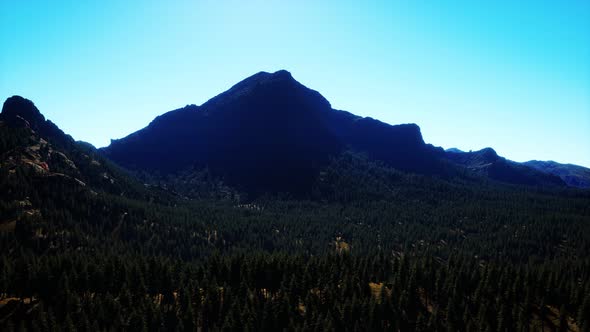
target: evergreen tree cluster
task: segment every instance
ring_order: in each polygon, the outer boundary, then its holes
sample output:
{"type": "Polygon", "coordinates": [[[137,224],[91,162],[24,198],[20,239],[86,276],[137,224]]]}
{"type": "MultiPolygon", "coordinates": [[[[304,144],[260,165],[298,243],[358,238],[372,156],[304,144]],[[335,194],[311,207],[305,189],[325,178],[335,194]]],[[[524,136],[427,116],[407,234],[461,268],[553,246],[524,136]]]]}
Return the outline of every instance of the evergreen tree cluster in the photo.
{"type": "MultiPolygon", "coordinates": [[[[186,187],[188,172],[166,179],[151,179],[155,185],[143,186],[124,172],[111,168],[118,181],[116,186],[74,185],[62,177],[42,176],[25,167],[0,169],[0,330],[65,331],[281,331],[382,331],[590,331],[590,192],[581,190],[509,186],[474,178],[447,179],[403,173],[354,153],[344,153],[323,169],[307,197],[278,194],[249,198],[225,187],[204,171],[190,180],[203,185],[186,187]]],[[[28,142],[26,136],[1,130],[0,147],[8,150],[28,142]]],[[[72,161],[84,160],[84,154],[66,151],[72,161]]],[[[102,164],[108,165],[108,161],[95,157],[102,164]]]]}

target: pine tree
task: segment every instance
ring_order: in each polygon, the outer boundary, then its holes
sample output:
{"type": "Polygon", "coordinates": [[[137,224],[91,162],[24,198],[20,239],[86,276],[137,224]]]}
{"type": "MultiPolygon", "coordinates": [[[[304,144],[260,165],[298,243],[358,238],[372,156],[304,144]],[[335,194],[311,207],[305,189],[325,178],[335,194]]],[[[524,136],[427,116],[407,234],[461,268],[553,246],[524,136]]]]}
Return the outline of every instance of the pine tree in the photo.
{"type": "Polygon", "coordinates": [[[578,312],[577,319],[578,324],[582,330],[583,331],[590,331],[590,293],[586,293],[586,294],[582,303],[581,307],[580,307],[578,312]]]}
{"type": "Polygon", "coordinates": [[[568,324],[567,320],[568,314],[565,305],[562,305],[559,312],[559,332],[567,332],[568,330],[568,324]]]}
{"type": "Polygon", "coordinates": [[[76,332],[77,330],[69,314],[65,315],[63,330],[67,332],[76,332]]]}
{"type": "Polygon", "coordinates": [[[27,326],[25,321],[23,319],[20,323],[18,331],[21,332],[27,332],[27,326]]]}

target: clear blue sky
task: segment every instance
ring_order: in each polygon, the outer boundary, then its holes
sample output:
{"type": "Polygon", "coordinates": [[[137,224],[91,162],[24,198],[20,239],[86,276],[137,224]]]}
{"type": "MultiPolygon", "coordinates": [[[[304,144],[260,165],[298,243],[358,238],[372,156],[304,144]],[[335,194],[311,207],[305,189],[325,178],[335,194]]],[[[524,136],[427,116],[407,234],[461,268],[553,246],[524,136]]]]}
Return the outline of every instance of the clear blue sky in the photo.
{"type": "Polygon", "coordinates": [[[43,113],[76,139],[88,141],[98,146],[106,146],[111,138],[120,138],[147,125],[155,116],[187,104],[201,104],[240,80],[259,71],[289,70],[297,80],[323,94],[334,107],[394,124],[414,122],[420,125],[425,140],[434,145],[472,150],[490,146],[512,160],[547,159],[590,166],[590,1],[392,1],[129,1],[44,1],[2,0],[0,4],[0,99],[16,94],[32,99],[43,113]]]}

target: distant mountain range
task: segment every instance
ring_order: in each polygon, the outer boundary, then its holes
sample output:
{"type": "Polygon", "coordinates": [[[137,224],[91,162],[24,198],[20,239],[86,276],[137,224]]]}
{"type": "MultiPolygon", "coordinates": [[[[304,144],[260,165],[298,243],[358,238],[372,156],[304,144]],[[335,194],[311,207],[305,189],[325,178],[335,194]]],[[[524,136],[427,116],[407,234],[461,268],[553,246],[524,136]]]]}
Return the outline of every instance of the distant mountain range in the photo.
{"type": "Polygon", "coordinates": [[[456,164],[464,166],[470,171],[481,176],[507,183],[527,185],[563,185],[564,181],[554,174],[533,168],[511,161],[499,156],[493,148],[486,148],[481,150],[472,152],[460,152],[456,149],[452,150],[447,150],[445,156],[456,164]]]}
{"type": "Polygon", "coordinates": [[[533,160],[520,163],[508,160],[504,158],[499,158],[493,149],[489,148],[474,152],[465,152],[457,148],[450,148],[446,150],[447,155],[463,164],[476,169],[480,168],[485,168],[495,161],[506,164],[510,164],[514,167],[519,167],[515,165],[523,165],[537,170],[543,173],[553,175],[558,177],[570,187],[585,188],[590,188],[590,169],[585,167],[571,164],[563,164],[552,161],[543,161],[533,160]]]}
{"type": "Polygon", "coordinates": [[[541,161],[533,160],[522,163],[525,165],[546,173],[558,176],[569,186],[581,188],[590,188],[590,169],[581,166],[570,164],[562,164],[552,161],[541,161]]]}
{"type": "MultiPolygon", "coordinates": [[[[30,128],[39,138],[23,150],[19,157],[3,155],[3,162],[22,160],[26,154],[44,148],[43,141],[50,137],[52,151],[61,151],[75,166],[77,173],[72,170],[63,173],[82,182],[91,182],[108,187],[127,180],[124,176],[118,182],[116,168],[110,164],[109,160],[127,169],[140,173],[162,177],[192,170],[205,170],[237,190],[257,195],[270,192],[308,193],[317,182],[324,167],[345,151],[353,151],[401,171],[450,179],[458,177],[473,179],[484,179],[518,185],[589,187],[589,170],[579,166],[533,161],[521,164],[502,158],[491,148],[473,152],[464,152],[457,149],[444,150],[424,142],[420,129],[416,124],[390,125],[371,118],[360,117],[344,111],[333,109],[328,101],[316,91],[310,89],[295,80],[289,72],[283,70],[274,73],[260,72],[242,81],[200,106],[192,105],[168,112],[156,118],[146,127],[121,139],[113,140],[108,147],[96,150],[90,144],[76,142],[40,113],[31,101],[15,96],[5,102],[0,119],[5,125],[30,128]]],[[[34,155],[33,163],[54,162],[48,157],[34,155]]],[[[119,192],[125,189],[115,186],[119,192]]]]}

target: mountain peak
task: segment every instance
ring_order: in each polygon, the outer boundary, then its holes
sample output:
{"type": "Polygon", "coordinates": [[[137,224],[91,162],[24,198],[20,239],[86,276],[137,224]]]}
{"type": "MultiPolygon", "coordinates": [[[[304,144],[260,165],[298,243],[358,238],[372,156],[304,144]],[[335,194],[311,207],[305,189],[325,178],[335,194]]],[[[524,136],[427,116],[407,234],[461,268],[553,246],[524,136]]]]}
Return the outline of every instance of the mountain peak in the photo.
{"type": "Polygon", "coordinates": [[[292,74],[286,70],[282,69],[275,72],[271,72],[261,71],[243,80],[236,85],[246,82],[250,83],[254,82],[259,83],[264,81],[277,80],[294,80],[292,74]]]}
{"type": "Polygon", "coordinates": [[[45,138],[51,140],[55,143],[62,144],[69,144],[73,142],[73,139],[68,135],[67,135],[52,122],[50,120],[46,120],[42,113],[38,109],[32,101],[20,96],[13,96],[8,98],[4,103],[0,115],[0,120],[5,122],[12,127],[23,127],[28,128],[45,138]]]}
{"type": "Polygon", "coordinates": [[[477,153],[485,157],[485,158],[489,158],[494,159],[498,157],[498,155],[496,151],[492,148],[491,147],[487,147],[482,149],[481,150],[476,152],[477,153]]]}
{"type": "Polygon", "coordinates": [[[287,70],[280,70],[273,73],[259,72],[242,80],[227,90],[198,107],[171,111],[151,122],[149,126],[120,140],[113,141],[111,145],[101,150],[114,161],[125,167],[138,170],[156,171],[162,174],[178,172],[189,167],[205,167],[228,184],[238,187],[250,193],[279,192],[307,192],[319,174],[319,170],[345,150],[359,151],[398,169],[430,174],[438,173],[441,169],[431,149],[425,145],[418,125],[410,124],[393,126],[371,118],[363,118],[347,112],[332,109],[330,104],[320,93],[301,84],[287,70]]]}
{"type": "Polygon", "coordinates": [[[246,78],[234,85],[228,90],[211,99],[201,106],[206,110],[210,111],[214,109],[224,108],[224,106],[245,102],[252,102],[257,103],[261,101],[283,102],[288,103],[294,99],[303,100],[324,109],[331,109],[330,103],[318,92],[308,88],[294,79],[290,72],[286,70],[280,70],[273,73],[262,71],[246,78]]]}
{"type": "Polygon", "coordinates": [[[14,126],[25,126],[35,130],[37,130],[45,124],[45,118],[36,107],[33,102],[20,96],[14,96],[7,98],[3,105],[1,115],[1,119],[14,126]]]}
{"type": "Polygon", "coordinates": [[[245,88],[249,87],[253,88],[257,86],[264,86],[275,85],[283,83],[297,84],[301,86],[293,77],[289,71],[285,70],[280,70],[273,73],[262,71],[255,74],[239,82],[232,87],[229,91],[236,89],[245,88]]]}

